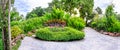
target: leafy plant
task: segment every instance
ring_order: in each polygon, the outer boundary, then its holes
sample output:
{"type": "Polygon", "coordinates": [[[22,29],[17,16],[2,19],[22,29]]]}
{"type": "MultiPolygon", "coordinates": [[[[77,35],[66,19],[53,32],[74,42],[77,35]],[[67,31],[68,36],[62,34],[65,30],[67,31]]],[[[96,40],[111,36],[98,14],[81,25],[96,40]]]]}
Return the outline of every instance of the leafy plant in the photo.
{"type": "Polygon", "coordinates": [[[0,50],[3,50],[3,45],[2,36],[2,32],[0,30],[0,50]]]}
{"type": "Polygon", "coordinates": [[[56,19],[61,19],[66,18],[64,16],[68,17],[64,12],[62,9],[60,9],[53,7],[52,11],[50,13],[46,13],[44,16],[48,18],[49,20],[56,19]]]}
{"type": "Polygon", "coordinates": [[[22,23],[18,21],[17,21],[12,21],[11,24],[11,26],[18,25],[22,23]]]}
{"type": "Polygon", "coordinates": [[[41,27],[45,27],[43,25],[45,24],[43,23],[47,20],[43,17],[35,17],[37,18],[32,18],[25,21],[23,21],[22,25],[24,25],[20,27],[26,32],[36,29],[41,27]]]}
{"type": "Polygon", "coordinates": [[[71,27],[76,29],[81,30],[85,27],[85,23],[83,19],[78,17],[73,17],[69,19],[68,19],[67,23],[66,21],[68,27],[71,27]]]}
{"type": "Polygon", "coordinates": [[[79,39],[83,39],[85,36],[84,32],[80,31],[77,30],[69,27],[63,27],[65,28],[59,27],[55,28],[57,27],[49,28],[51,27],[44,27],[46,28],[41,28],[37,30],[36,34],[36,38],[37,37],[40,39],[48,40],[61,41],[66,41],[79,39]]]}
{"type": "Polygon", "coordinates": [[[21,30],[18,26],[14,26],[12,27],[11,28],[11,32],[12,38],[14,38],[21,34],[22,32],[23,34],[23,30],[21,30]]]}

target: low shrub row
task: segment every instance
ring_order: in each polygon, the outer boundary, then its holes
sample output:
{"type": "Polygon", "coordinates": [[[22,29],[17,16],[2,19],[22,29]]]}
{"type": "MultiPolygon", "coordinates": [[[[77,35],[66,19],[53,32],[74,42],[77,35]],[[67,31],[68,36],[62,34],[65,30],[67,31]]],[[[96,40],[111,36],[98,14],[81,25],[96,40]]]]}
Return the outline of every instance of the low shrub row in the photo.
{"type": "Polygon", "coordinates": [[[57,41],[66,41],[78,39],[83,39],[85,36],[84,32],[80,31],[77,30],[69,27],[56,27],[58,28],[54,27],[50,28],[52,27],[44,27],[46,28],[41,28],[37,30],[36,35],[37,38],[47,40],[54,41],[52,40],[57,41]]]}
{"type": "Polygon", "coordinates": [[[113,16],[112,16],[108,18],[105,17],[99,18],[91,23],[91,26],[96,29],[99,30],[103,30],[109,32],[116,32],[120,33],[120,22],[113,16]]]}

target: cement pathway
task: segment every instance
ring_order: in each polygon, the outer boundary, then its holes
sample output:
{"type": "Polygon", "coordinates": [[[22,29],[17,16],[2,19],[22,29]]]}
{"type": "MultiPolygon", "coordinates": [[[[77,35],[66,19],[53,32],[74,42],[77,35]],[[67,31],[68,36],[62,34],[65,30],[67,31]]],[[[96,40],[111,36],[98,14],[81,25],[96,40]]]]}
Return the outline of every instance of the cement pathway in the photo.
{"type": "Polygon", "coordinates": [[[46,41],[38,40],[34,38],[30,37],[25,37],[22,41],[21,45],[18,50],[120,50],[120,37],[113,37],[101,34],[91,28],[87,27],[84,29],[86,35],[84,39],[82,40],[67,42],[56,42],[46,41]]]}

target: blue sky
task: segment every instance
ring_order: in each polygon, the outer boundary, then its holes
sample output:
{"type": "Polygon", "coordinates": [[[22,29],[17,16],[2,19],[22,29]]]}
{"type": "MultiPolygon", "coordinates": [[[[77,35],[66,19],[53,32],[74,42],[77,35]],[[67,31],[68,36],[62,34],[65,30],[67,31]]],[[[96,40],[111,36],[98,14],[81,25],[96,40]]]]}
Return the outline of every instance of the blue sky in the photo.
{"type": "MultiPolygon", "coordinates": [[[[15,7],[16,7],[18,12],[21,14],[25,15],[24,16],[28,13],[26,12],[29,12],[34,8],[39,6],[44,7],[42,8],[48,7],[48,3],[52,1],[53,0],[43,0],[45,1],[41,0],[15,0],[14,8],[15,7]]],[[[94,0],[94,8],[98,7],[99,5],[100,9],[101,7],[104,13],[104,11],[108,5],[110,5],[112,2],[115,6],[114,10],[115,8],[115,12],[116,10],[119,14],[120,12],[120,0],[94,0]]]]}

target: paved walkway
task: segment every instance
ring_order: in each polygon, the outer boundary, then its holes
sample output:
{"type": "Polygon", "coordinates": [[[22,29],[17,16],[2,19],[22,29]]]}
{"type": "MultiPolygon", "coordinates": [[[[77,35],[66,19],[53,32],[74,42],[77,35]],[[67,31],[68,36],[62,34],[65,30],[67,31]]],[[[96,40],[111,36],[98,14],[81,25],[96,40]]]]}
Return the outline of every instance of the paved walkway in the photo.
{"type": "Polygon", "coordinates": [[[46,41],[38,40],[34,38],[30,37],[25,37],[22,41],[22,43],[20,47],[19,46],[19,50],[120,50],[120,37],[113,37],[101,34],[92,29],[88,27],[87,26],[84,30],[86,34],[86,37],[82,40],[75,41],[69,42],[54,42],[46,41]]]}

